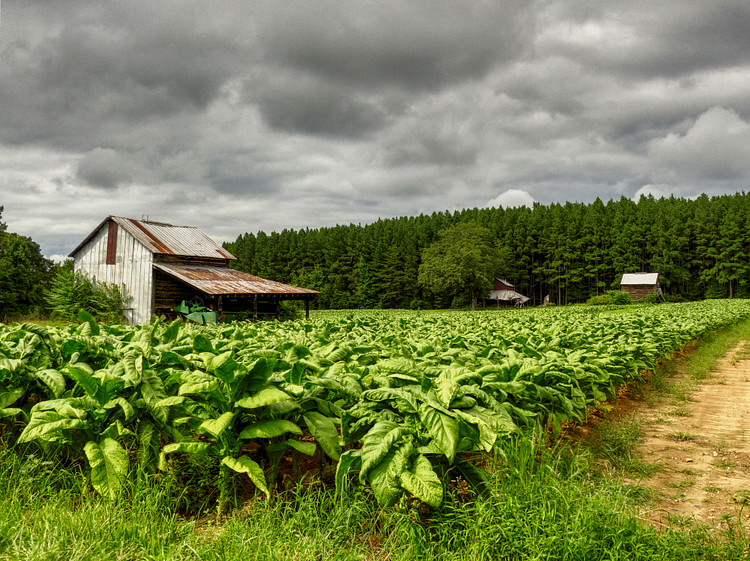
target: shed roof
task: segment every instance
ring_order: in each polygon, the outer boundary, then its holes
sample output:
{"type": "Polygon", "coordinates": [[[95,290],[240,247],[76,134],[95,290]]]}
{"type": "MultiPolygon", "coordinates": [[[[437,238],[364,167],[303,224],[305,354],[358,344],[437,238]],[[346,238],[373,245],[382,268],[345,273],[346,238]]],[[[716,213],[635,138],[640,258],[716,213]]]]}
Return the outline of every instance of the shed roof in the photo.
{"type": "Polygon", "coordinates": [[[286,299],[310,299],[316,297],[320,292],[310,289],[302,288],[266,279],[225,267],[216,267],[192,265],[182,265],[158,263],[154,267],[204,293],[214,295],[252,295],[257,294],[282,296],[286,299]]]}
{"type": "Polygon", "coordinates": [[[130,234],[151,252],[155,254],[167,254],[181,256],[201,257],[232,260],[236,259],[233,255],[214,241],[206,234],[196,227],[188,226],[178,226],[165,223],[110,216],[100,223],[68,256],[72,257],[96,235],[104,225],[111,221],[116,223],[130,234]]]}
{"type": "Polygon", "coordinates": [[[514,288],[514,285],[512,284],[506,280],[498,277],[495,277],[494,280],[495,281],[499,282],[509,287],[514,288]]]}
{"type": "Polygon", "coordinates": [[[489,295],[489,299],[494,300],[498,300],[510,302],[519,301],[523,303],[529,302],[530,298],[523,295],[513,290],[492,290],[489,295]]]}
{"type": "Polygon", "coordinates": [[[623,285],[655,285],[658,283],[659,273],[650,273],[641,272],[637,273],[623,274],[620,284],[623,285]]]}

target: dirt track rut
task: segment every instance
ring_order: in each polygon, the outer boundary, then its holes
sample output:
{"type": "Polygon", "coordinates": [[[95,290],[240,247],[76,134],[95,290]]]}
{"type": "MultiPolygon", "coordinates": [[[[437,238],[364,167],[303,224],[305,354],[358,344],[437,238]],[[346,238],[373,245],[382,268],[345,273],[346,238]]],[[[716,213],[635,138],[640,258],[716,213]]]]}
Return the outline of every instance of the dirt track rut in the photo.
{"type": "Polygon", "coordinates": [[[661,468],[656,474],[637,482],[656,491],[659,500],[642,512],[642,516],[658,525],[673,526],[691,517],[714,528],[726,528],[727,520],[740,521],[746,529],[750,529],[750,343],[745,342],[728,353],[721,359],[712,373],[690,392],[688,400],[650,406],[640,404],[635,414],[645,435],[640,448],[644,462],[660,464],[661,468]]]}

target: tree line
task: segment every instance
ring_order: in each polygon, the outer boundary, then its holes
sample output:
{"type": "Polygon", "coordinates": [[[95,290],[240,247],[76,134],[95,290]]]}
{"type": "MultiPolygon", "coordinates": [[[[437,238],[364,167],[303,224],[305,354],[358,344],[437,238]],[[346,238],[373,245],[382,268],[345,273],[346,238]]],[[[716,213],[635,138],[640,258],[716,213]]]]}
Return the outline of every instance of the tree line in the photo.
{"type": "Polygon", "coordinates": [[[44,294],[50,280],[53,263],[45,258],[42,254],[38,244],[28,237],[7,231],[7,225],[1,220],[4,207],[0,205],[0,322],[8,318],[38,313],[44,302],[44,294]]]}
{"type": "Polygon", "coordinates": [[[50,318],[73,322],[80,311],[84,311],[96,319],[115,322],[125,320],[122,315],[123,299],[118,287],[101,284],[78,273],[74,273],[72,259],[62,263],[54,263],[43,256],[40,246],[29,237],[8,231],[7,224],[1,220],[4,207],[0,204],[0,322],[32,318],[50,318]]]}
{"type": "Polygon", "coordinates": [[[531,208],[479,208],[381,220],[367,225],[350,224],[324,228],[241,234],[234,242],[224,244],[238,259],[232,266],[255,275],[320,291],[319,308],[430,308],[468,305],[467,297],[458,287],[434,292],[417,281],[425,250],[438,241],[440,232],[461,223],[471,223],[488,230],[497,276],[509,281],[536,306],[546,300],[559,304],[583,302],[610,289],[617,289],[623,272],[659,272],[662,289],[670,300],[730,297],[750,297],[750,194],[741,193],[710,197],[702,195],[696,199],[641,197],[637,202],[623,197],[605,202],[597,198],[593,203],[536,204],[531,208]]]}

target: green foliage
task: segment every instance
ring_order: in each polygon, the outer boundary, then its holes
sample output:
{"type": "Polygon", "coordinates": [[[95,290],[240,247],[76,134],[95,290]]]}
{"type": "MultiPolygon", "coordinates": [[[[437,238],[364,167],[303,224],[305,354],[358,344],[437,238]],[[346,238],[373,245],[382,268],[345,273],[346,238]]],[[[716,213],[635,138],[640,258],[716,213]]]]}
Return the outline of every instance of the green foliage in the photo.
{"type": "MultiPolygon", "coordinates": [[[[27,237],[7,232],[5,223],[0,222],[0,321],[41,312],[44,291],[47,284],[52,263],[43,256],[38,245],[27,237]]],[[[0,206],[0,217],[2,211],[0,206]]]]}
{"type": "MultiPolygon", "coordinates": [[[[392,509],[381,509],[360,487],[349,490],[342,498],[316,485],[296,487],[275,501],[247,503],[241,512],[219,520],[209,516],[179,516],[187,494],[162,482],[157,487],[141,480],[125,486],[124,499],[115,505],[87,495],[75,471],[40,456],[23,458],[5,449],[0,458],[0,559],[148,559],[154,561],[184,561],[200,559],[221,559],[227,561],[294,559],[386,559],[397,561],[420,559],[448,559],[459,561],[566,559],[571,560],[606,559],[612,561],[692,560],[721,561],[747,558],[748,538],[734,517],[724,517],[709,530],[699,524],[676,529],[654,527],[643,522],[643,509],[648,509],[647,496],[640,487],[597,476],[586,456],[561,447],[548,452],[543,445],[517,452],[505,451],[507,461],[491,462],[492,476],[487,480],[488,493],[480,499],[464,489],[459,478],[452,482],[443,505],[438,509],[403,500],[392,509]]],[[[211,484],[210,474],[196,475],[191,491],[200,493],[211,484]]]]}
{"type": "Polygon", "coordinates": [[[586,302],[587,305],[597,306],[600,305],[628,305],[633,303],[632,299],[628,293],[620,290],[609,290],[604,294],[589,298],[586,302]]]}
{"type": "Polygon", "coordinates": [[[608,294],[601,294],[603,295],[594,296],[588,299],[586,302],[587,305],[595,306],[604,305],[613,305],[613,298],[608,294]]]}
{"type": "Polygon", "coordinates": [[[418,283],[435,293],[444,293],[448,295],[469,294],[472,309],[476,309],[477,299],[489,293],[497,268],[497,261],[489,230],[472,223],[461,223],[439,232],[439,239],[423,251],[421,264],[419,268],[418,283]]]}
{"type": "Polygon", "coordinates": [[[319,313],[308,322],[208,325],[157,322],[139,326],[101,325],[89,314],[80,312],[81,324],[51,327],[24,324],[0,325],[0,432],[14,444],[64,458],[84,458],[88,480],[99,495],[117,501],[136,472],[153,476],[157,469],[178,476],[187,456],[212,470],[220,514],[236,505],[238,488],[247,487],[268,498],[279,486],[283,466],[299,471],[301,456],[317,457],[318,465],[337,461],[335,480],[341,494],[352,480],[368,486],[381,505],[394,506],[414,498],[430,506],[443,505],[452,473],[459,473],[481,493],[487,476],[465,462],[468,455],[491,451],[530,432],[559,434],[563,423],[585,419],[587,408],[616,395],[617,388],[700,335],[750,316],[750,301],[736,299],[660,306],[634,306],[603,311],[582,307],[476,312],[319,313]]]}
{"type": "Polygon", "coordinates": [[[600,295],[605,288],[618,288],[622,273],[633,271],[659,272],[664,293],[689,301],[712,297],[747,297],[749,292],[747,281],[750,276],[750,221],[750,193],[710,197],[704,195],[694,200],[645,197],[636,202],[626,198],[594,203],[537,204],[532,208],[483,208],[381,220],[372,224],[242,235],[226,247],[238,257],[237,267],[253,274],[319,290],[321,295],[316,305],[322,308],[447,308],[453,303],[455,294],[432,290],[417,281],[424,250],[439,240],[439,233],[461,223],[473,223],[488,230],[498,259],[493,275],[505,278],[514,284],[517,291],[531,298],[530,305],[541,305],[547,295],[557,305],[585,302],[592,294],[600,295]]]}
{"type": "Polygon", "coordinates": [[[82,311],[92,315],[95,319],[107,322],[116,322],[124,320],[123,311],[123,298],[119,288],[115,285],[97,282],[80,273],[75,273],[70,269],[64,268],[59,270],[52,280],[50,289],[47,294],[47,303],[51,311],[52,317],[67,321],[74,321],[82,311]]]}
{"type": "Polygon", "coordinates": [[[607,290],[607,295],[611,298],[614,305],[628,305],[633,303],[631,296],[627,292],[619,290],[607,290]]]}

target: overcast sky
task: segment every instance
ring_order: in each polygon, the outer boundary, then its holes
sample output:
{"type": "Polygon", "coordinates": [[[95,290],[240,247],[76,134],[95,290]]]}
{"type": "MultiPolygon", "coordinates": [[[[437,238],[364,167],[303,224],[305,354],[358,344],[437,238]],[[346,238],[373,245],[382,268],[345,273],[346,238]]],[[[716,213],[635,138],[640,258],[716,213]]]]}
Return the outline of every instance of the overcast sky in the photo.
{"type": "Polygon", "coordinates": [[[746,0],[394,0],[267,0],[0,0],[0,203],[8,230],[33,237],[47,256],[67,254],[109,214],[200,227],[219,242],[233,240],[241,233],[372,222],[377,219],[475,207],[638,197],[641,193],[690,197],[747,191],[750,172],[750,3],[746,0]]]}

